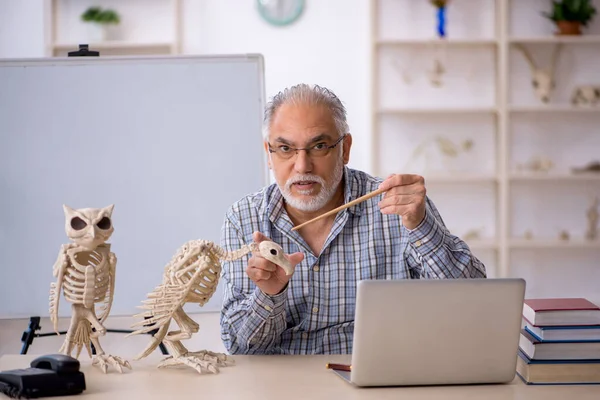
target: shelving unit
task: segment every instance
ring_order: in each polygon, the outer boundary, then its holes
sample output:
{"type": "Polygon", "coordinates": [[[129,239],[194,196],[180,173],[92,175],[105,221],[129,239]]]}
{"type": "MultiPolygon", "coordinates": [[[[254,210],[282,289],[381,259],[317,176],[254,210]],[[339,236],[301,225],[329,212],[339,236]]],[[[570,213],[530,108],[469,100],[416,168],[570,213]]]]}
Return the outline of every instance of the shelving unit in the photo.
{"type": "Polygon", "coordinates": [[[509,106],[509,111],[512,113],[585,113],[600,114],[600,107],[575,107],[571,105],[556,105],[542,106],[532,105],[530,106],[509,106]]]}
{"type": "Polygon", "coordinates": [[[600,35],[586,35],[588,34],[580,36],[550,36],[528,37],[514,37],[508,39],[511,44],[543,44],[552,43],[579,44],[600,44],[600,35]]]}
{"type": "Polygon", "coordinates": [[[539,239],[535,240],[521,239],[512,239],[510,242],[510,247],[514,249],[564,249],[568,248],[575,249],[600,249],[600,240],[592,241],[577,239],[572,239],[567,241],[546,239],[546,240],[539,239]]]}
{"type": "MultiPolygon", "coordinates": [[[[481,239],[465,240],[474,252],[484,260],[492,277],[525,276],[545,279],[539,274],[547,260],[531,261],[551,252],[554,265],[577,257],[583,284],[599,276],[600,239],[593,241],[584,239],[586,205],[590,196],[600,196],[600,173],[570,174],[570,168],[600,159],[600,134],[600,105],[583,107],[570,105],[571,90],[578,84],[600,84],[596,66],[600,61],[600,15],[580,37],[554,36],[554,25],[539,14],[552,6],[540,0],[504,0],[450,1],[447,12],[447,38],[439,39],[436,35],[435,7],[426,0],[416,3],[409,0],[373,0],[371,9],[372,101],[372,173],[386,177],[390,172],[423,174],[429,193],[451,231],[458,235],[484,225],[481,220],[491,221],[485,228],[481,239]],[[433,136],[442,136],[456,143],[467,138],[474,141],[473,150],[447,162],[446,167],[403,169],[403,162],[421,142],[433,136]],[[530,66],[516,47],[524,44],[540,67],[549,67],[551,50],[560,43],[562,48],[556,69],[557,85],[548,104],[538,100],[532,87],[530,66]],[[556,165],[547,172],[517,172],[517,164],[537,155],[550,153],[556,165]],[[445,68],[441,88],[428,82],[437,58],[445,68]],[[568,229],[572,238],[567,241],[558,238],[559,229],[568,229]],[[521,238],[524,230],[537,230],[534,239],[521,238]],[[578,250],[585,250],[585,258],[580,260],[578,250]],[[465,195],[465,204],[456,199],[465,195]]],[[[548,290],[563,295],[574,294],[560,291],[561,282],[549,283],[548,290]]],[[[439,160],[445,156],[435,151],[430,159],[439,160]]],[[[532,295],[543,295],[538,282],[532,295]]],[[[600,0],[594,3],[600,11],[600,0]]]]}
{"type": "Polygon", "coordinates": [[[524,181],[528,182],[543,181],[549,182],[572,181],[577,181],[582,182],[586,181],[595,182],[600,182],[600,174],[546,174],[542,173],[522,174],[516,173],[510,175],[509,179],[513,181],[524,181]]]}
{"type": "Polygon", "coordinates": [[[125,2],[117,2],[109,0],[100,0],[92,4],[88,1],[68,0],[49,0],[47,9],[50,28],[46,44],[47,57],[67,56],[68,52],[78,49],[79,44],[88,44],[90,49],[100,51],[101,56],[121,56],[162,55],[177,54],[181,53],[181,0],[129,0],[125,2]],[[79,16],[91,5],[115,9],[121,16],[121,23],[115,29],[119,37],[112,40],[99,41],[89,41],[88,24],[81,21],[79,16]],[[156,32],[168,32],[165,38],[156,32]],[[156,29],[157,24],[160,29],[156,29]]]}
{"type": "Polygon", "coordinates": [[[462,108],[443,108],[382,108],[376,111],[379,114],[388,114],[392,115],[397,114],[480,114],[482,113],[487,114],[491,114],[496,113],[496,109],[492,107],[485,108],[483,107],[479,108],[475,107],[469,108],[470,107],[462,108]]]}

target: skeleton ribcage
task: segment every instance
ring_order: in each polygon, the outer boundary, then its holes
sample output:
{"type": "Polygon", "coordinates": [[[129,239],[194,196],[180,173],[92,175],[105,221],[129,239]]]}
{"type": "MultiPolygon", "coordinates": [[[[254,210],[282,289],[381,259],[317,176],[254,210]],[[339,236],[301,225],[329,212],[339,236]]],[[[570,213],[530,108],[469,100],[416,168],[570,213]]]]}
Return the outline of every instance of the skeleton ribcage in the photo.
{"type": "Polygon", "coordinates": [[[180,285],[184,286],[191,283],[191,288],[184,302],[189,302],[198,303],[201,307],[209,300],[216,290],[220,273],[222,268],[219,258],[213,252],[210,244],[196,243],[192,241],[190,246],[184,245],[174,257],[167,267],[165,275],[168,285],[180,285]],[[178,271],[182,276],[177,276],[178,271]]]}
{"type": "Polygon", "coordinates": [[[64,275],[63,287],[65,298],[72,303],[77,304],[82,304],[87,307],[104,300],[106,296],[109,283],[109,271],[107,259],[99,251],[93,251],[89,252],[79,252],[74,255],[74,259],[70,259],[64,275]]]}

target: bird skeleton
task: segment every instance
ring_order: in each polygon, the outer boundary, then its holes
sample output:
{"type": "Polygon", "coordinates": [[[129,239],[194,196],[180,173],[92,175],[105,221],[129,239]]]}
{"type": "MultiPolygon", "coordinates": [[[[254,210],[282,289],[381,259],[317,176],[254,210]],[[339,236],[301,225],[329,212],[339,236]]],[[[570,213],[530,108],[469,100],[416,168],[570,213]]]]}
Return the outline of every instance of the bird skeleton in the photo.
{"type": "Polygon", "coordinates": [[[75,346],[77,346],[76,359],[85,345],[93,365],[98,365],[105,374],[110,363],[121,373],[123,365],[131,370],[129,362],[118,357],[105,354],[99,342],[99,337],[107,334],[103,324],[109,315],[114,296],[116,263],[116,255],[110,251],[110,244],[106,243],[114,230],[111,218],[114,207],[73,209],[63,204],[65,216],[65,228],[67,235],[73,242],[62,246],[52,272],[57,281],[50,284],[50,317],[54,330],[58,335],[58,313],[61,290],[66,300],[71,303],[72,311],[71,321],[65,339],[59,352],[70,356],[75,346]],[[91,343],[96,348],[96,354],[92,358],[91,343]],[[98,314],[95,308],[99,304],[98,314]]]}
{"type": "Polygon", "coordinates": [[[145,318],[131,326],[138,329],[128,336],[156,331],[149,345],[134,360],[138,360],[147,356],[163,341],[172,355],[159,362],[158,368],[180,365],[185,365],[194,369],[201,374],[205,372],[218,373],[219,368],[236,364],[230,355],[203,350],[196,352],[189,352],[181,341],[188,339],[199,330],[199,325],[187,315],[183,308],[186,303],[196,303],[202,306],[208,302],[216,290],[222,268],[222,262],[236,260],[251,252],[257,252],[263,257],[284,269],[288,276],[293,274],[294,268],[286,257],[281,247],[272,241],[263,241],[259,244],[253,243],[232,252],[228,252],[212,242],[204,240],[191,240],[181,246],[164,269],[162,283],[151,292],[138,308],[147,310],[135,316],[145,318]],[[168,331],[172,319],[178,324],[179,330],[168,331]]]}

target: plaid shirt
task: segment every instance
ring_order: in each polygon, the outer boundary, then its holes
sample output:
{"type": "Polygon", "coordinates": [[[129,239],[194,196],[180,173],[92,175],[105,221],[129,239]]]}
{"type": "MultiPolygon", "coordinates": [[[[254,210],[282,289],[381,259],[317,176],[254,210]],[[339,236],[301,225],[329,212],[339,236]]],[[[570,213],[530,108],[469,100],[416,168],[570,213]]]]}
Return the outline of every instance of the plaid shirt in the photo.
{"type": "MultiPolygon", "coordinates": [[[[285,210],[283,198],[275,183],[258,192],[243,198],[231,206],[226,215],[222,231],[221,246],[231,252],[252,241],[253,231],[259,231],[280,245],[286,253],[303,252],[304,259],[297,267],[284,292],[273,296],[263,293],[245,274],[249,255],[235,261],[223,263],[222,280],[225,290],[221,318],[221,336],[226,349],[232,354],[350,354],[352,348],[357,281],[366,279],[457,278],[486,278],[485,267],[471,252],[466,244],[447,230],[431,199],[426,198],[426,217],[418,227],[411,231],[402,226],[400,216],[382,214],[378,206],[382,194],[348,208],[337,214],[331,231],[320,254],[315,255],[299,234],[291,229],[293,225],[285,210]]],[[[350,201],[377,189],[381,181],[362,172],[344,167],[345,202],[350,201]]]]}

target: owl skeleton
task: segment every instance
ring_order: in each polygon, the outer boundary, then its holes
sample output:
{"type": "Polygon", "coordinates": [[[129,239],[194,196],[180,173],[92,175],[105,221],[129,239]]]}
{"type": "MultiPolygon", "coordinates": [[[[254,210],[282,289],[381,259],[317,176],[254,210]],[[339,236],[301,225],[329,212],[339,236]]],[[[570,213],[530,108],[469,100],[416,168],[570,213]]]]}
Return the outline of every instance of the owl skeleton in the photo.
{"type": "Polygon", "coordinates": [[[181,341],[189,338],[199,330],[199,325],[188,316],[182,308],[187,303],[196,303],[202,306],[211,298],[217,287],[223,261],[230,261],[238,259],[251,252],[255,252],[284,269],[287,275],[292,275],[294,268],[285,256],[282,247],[271,241],[264,241],[259,244],[252,243],[229,253],[213,242],[204,240],[192,240],[185,243],[178,249],[164,269],[162,283],[149,293],[140,308],[147,310],[135,316],[146,318],[131,326],[138,329],[129,335],[133,335],[157,330],[149,345],[134,360],[138,360],[147,356],[163,341],[172,354],[157,364],[159,368],[178,365],[186,365],[201,373],[207,372],[218,373],[220,367],[233,365],[234,361],[229,355],[204,350],[190,353],[181,341]],[[168,331],[172,319],[178,324],[179,330],[168,331]]]}
{"type": "Polygon", "coordinates": [[[51,284],[50,295],[50,317],[54,330],[58,335],[58,312],[61,293],[71,305],[71,321],[62,346],[59,352],[70,356],[76,345],[78,358],[84,346],[87,350],[93,365],[98,365],[106,374],[109,363],[122,373],[122,366],[131,368],[130,364],[122,358],[105,354],[99,342],[99,337],[105,335],[107,329],[102,325],[110,313],[114,295],[116,265],[117,261],[115,254],[111,252],[111,245],[107,242],[114,230],[111,218],[114,207],[74,209],[64,205],[65,221],[65,230],[72,243],[62,245],[53,269],[53,275],[57,280],[51,284]],[[96,354],[92,358],[91,343],[96,348],[96,354]]]}

